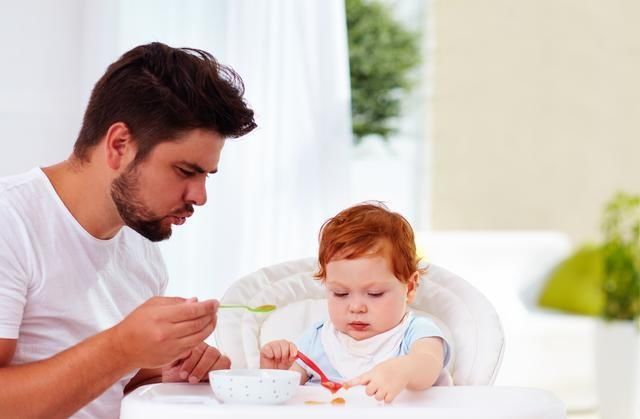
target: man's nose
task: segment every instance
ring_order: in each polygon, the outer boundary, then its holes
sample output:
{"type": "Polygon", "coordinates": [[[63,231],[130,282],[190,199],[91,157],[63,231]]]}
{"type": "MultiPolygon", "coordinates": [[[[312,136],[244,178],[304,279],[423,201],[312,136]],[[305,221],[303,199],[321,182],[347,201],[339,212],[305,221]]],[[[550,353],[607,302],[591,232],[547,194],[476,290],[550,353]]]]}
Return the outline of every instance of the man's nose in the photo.
{"type": "Polygon", "coordinates": [[[205,204],[207,200],[206,183],[206,179],[196,180],[190,183],[189,184],[185,193],[185,201],[190,204],[194,205],[201,206],[205,204]]]}

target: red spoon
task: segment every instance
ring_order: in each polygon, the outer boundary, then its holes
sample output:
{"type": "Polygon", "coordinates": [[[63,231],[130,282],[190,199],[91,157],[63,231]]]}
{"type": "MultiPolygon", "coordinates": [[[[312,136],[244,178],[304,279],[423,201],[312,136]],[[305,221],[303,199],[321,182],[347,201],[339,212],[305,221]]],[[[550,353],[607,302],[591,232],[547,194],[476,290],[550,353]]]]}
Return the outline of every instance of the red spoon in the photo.
{"type": "Polygon", "coordinates": [[[297,357],[306,364],[320,376],[321,385],[331,391],[332,394],[337,392],[343,385],[340,383],[329,380],[323,372],[312,360],[298,350],[297,357]]]}

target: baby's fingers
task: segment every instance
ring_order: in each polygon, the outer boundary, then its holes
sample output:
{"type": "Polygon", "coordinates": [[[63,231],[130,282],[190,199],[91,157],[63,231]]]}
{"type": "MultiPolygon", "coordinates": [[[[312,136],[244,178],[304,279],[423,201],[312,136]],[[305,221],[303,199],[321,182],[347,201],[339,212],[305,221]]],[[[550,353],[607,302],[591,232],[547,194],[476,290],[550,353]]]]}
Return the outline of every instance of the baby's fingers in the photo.
{"type": "MultiPolygon", "coordinates": [[[[369,381],[367,385],[366,384],[366,389],[365,391],[368,396],[376,396],[384,390],[381,387],[377,382],[373,381],[369,381]]],[[[383,399],[378,399],[378,397],[376,397],[376,399],[381,400],[383,399]]]]}
{"type": "Polygon", "coordinates": [[[264,346],[261,351],[261,356],[268,359],[273,359],[274,357],[274,352],[272,346],[273,345],[268,344],[264,346]]]}
{"type": "Polygon", "coordinates": [[[297,348],[294,343],[289,342],[288,345],[289,360],[292,361],[293,361],[296,359],[297,355],[297,348]]]}
{"type": "Polygon", "coordinates": [[[273,353],[273,358],[276,360],[280,360],[282,357],[282,349],[280,344],[279,343],[275,343],[277,344],[272,345],[273,353]]]}
{"type": "Polygon", "coordinates": [[[392,391],[394,390],[387,392],[386,396],[384,398],[384,402],[387,403],[387,404],[392,402],[398,394],[400,392],[396,391],[392,391]]]}
{"type": "Polygon", "coordinates": [[[346,391],[346,389],[360,385],[365,385],[369,384],[371,380],[369,374],[365,373],[360,376],[347,381],[343,383],[343,387],[346,391]]]}

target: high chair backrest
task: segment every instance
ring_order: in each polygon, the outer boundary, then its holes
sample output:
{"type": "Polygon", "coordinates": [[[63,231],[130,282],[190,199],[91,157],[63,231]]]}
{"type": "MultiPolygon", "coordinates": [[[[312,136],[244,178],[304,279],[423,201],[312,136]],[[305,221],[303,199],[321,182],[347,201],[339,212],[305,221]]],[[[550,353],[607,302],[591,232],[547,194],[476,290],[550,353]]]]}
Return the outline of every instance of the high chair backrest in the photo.
{"type": "MultiPolygon", "coordinates": [[[[314,323],[328,316],[324,288],[313,276],[318,267],[316,258],[308,258],[283,263],[263,268],[236,281],[227,291],[220,302],[226,304],[245,304],[251,306],[274,304],[279,308],[271,313],[253,313],[246,310],[219,310],[218,315],[218,324],[214,334],[217,345],[232,360],[232,368],[257,368],[259,364],[259,350],[264,343],[277,339],[287,339],[293,341],[314,323]]],[[[420,282],[416,297],[409,308],[417,315],[428,316],[439,325],[451,346],[451,357],[447,368],[451,374],[455,385],[488,385],[494,382],[501,362],[504,349],[504,337],[499,318],[491,303],[478,291],[462,278],[435,265],[431,264],[420,282]]]]}

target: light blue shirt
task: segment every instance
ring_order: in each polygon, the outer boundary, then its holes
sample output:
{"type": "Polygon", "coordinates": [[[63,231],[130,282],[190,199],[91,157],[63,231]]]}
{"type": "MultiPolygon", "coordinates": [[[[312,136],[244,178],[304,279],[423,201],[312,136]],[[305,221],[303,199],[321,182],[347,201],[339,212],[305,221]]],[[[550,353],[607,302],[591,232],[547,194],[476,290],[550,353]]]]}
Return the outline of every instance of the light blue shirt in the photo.
{"type": "MultiPolygon", "coordinates": [[[[325,322],[323,321],[317,323],[297,339],[295,343],[298,349],[312,359],[327,376],[330,380],[339,382],[355,377],[343,377],[336,370],[330,362],[321,340],[321,332],[325,322]]],[[[414,342],[422,338],[433,337],[438,337],[442,339],[444,346],[444,358],[443,367],[447,366],[450,356],[450,346],[439,327],[430,319],[426,317],[413,315],[410,320],[402,340],[395,357],[406,355],[408,354],[414,342]]],[[[311,372],[308,383],[315,384],[320,383],[320,378],[316,373],[311,372]]],[[[301,360],[296,360],[300,367],[307,369],[305,364],[301,360]]]]}

